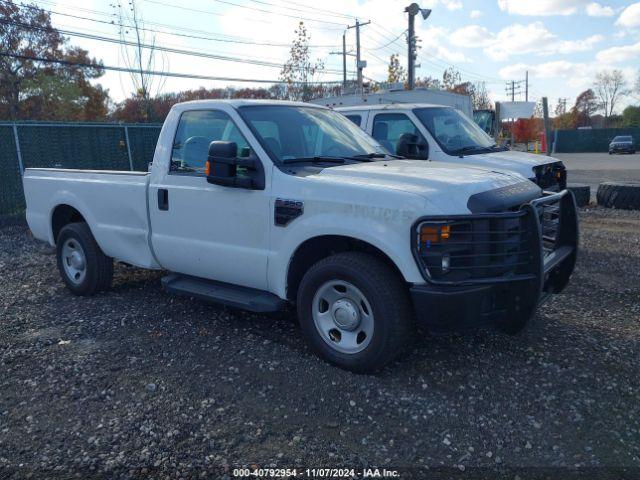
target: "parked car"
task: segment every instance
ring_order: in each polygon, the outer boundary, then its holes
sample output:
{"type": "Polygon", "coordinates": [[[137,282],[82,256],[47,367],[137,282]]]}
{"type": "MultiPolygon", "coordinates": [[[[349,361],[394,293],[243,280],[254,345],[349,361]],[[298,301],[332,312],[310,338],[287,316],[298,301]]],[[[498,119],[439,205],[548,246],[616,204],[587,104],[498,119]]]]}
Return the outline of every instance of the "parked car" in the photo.
{"type": "Polygon", "coordinates": [[[471,165],[517,172],[548,191],[560,191],[566,188],[567,179],[566,170],[562,162],[554,158],[522,152],[511,151],[505,146],[500,146],[470,118],[455,108],[440,105],[418,104],[388,104],[384,105],[363,105],[336,109],[376,139],[391,153],[398,153],[398,148],[405,148],[399,141],[404,134],[416,135],[418,144],[423,145],[411,158],[471,165]]]}
{"type": "Polygon", "coordinates": [[[626,153],[635,154],[636,152],[633,136],[626,136],[617,136],[613,139],[609,145],[609,154],[620,153],[626,153]]]}
{"type": "Polygon", "coordinates": [[[149,173],[29,168],[24,177],[28,224],[35,237],[56,246],[58,269],[68,288],[77,295],[92,295],[111,286],[114,260],[149,269],[172,271],[161,282],[167,291],[256,312],[274,312],[295,304],[303,332],[318,355],[344,368],[360,372],[378,369],[396,356],[409,341],[415,319],[431,331],[442,332],[490,324],[513,334],[523,328],[544,296],[564,290],[575,265],[577,246],[577,216],[573,197],[568,190],[549,195],[520,175],[468,166],[403,159],[391,155],[346,118],[328,108],[300,103],[250,100],[210,101],[179,103],[171,109],[160,134],[149,173]]]}

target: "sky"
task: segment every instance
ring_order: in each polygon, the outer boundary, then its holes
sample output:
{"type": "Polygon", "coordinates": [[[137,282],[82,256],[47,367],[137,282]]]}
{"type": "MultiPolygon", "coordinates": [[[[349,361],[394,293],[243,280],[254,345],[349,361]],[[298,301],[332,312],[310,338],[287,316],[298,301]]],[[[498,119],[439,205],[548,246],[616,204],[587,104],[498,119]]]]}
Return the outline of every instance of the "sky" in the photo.
{"type": "MultiPolygon", "coordinates": [[[[548,96],[553,106],[562,97],[570,107],[579,93],[592,86],[597,72],[615,68],[623,71],[630,84],[634,82],[640,66],[640,2],[612,0],[422,0],[419,6],[433,10],[428,19],[416,18],[416,32],[421,40],[416,76],[442,77],[443,70],[452,65],[461,72],[464,80],[485,82],[493,101],[505,100],[506,82],[523,80],[529,71],[529,101],[548,96]]],[[[362,58],[368,62],[364,72],[366,78],[385,81],[390,54],[399,54],[402,65],[406,64],[406,38],[407,18],[404,9],[410,1],[383,0],[206,0],[134,0],[145,24],[144,42],[174,49],[202,52],[232,58],[228,60],[195,57],[176,53],[156,53],[154,69],[189,74],[265,80],[279,79],[279,67],[287,58],[297,24],[303,20],[309,32],[312,58],[323,61],[326,70],[316,80],[341,81],[342,56],[331,53],[342,51],[342,36],[347,26],[359,21],[372,23],[361,27],[362,58]],[[275,65],[254,65],[256,61],[275,65]]],[[[36,0],[38,6],[52,12],[53,25],[63,30],[117,39],[119,35],[114,4],[126,8],[131,0],[36,0]]],[[[107,65],[126,67],[123,48],[117,44],[69,35],[70,43],[83,47],[107,65]]],[[[158,77],[152,86],[152,93],[171,92],[202,87],[255,86],[259,84],[210,80],[169,78],[162,80],[158,77]]],[[[99,81],[117,102],[129,96],[134,90],[129,73],[107,72],[99,81]]],[[[355,29],[347,29],[346,38],[348,50],[355,51],[355,29]]],[[[354,77],[355,59],[348,56],[349,78],[354,77]]],[[[524,100],[524,83],[515,100],[524,100]]]]}

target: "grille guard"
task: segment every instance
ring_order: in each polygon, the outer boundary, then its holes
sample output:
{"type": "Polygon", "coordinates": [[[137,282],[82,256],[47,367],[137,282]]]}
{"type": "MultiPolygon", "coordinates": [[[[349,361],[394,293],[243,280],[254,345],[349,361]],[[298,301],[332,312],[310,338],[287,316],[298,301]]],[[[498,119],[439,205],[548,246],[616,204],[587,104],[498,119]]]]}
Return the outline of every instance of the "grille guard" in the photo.
{"type": "Polygon", "coordinates": [[[545,293],[559,293],[565,288],[574,269],[577,257],[579,231],[578,226],[577,208],[573,194],[568,189],[557,193],[544,191],[544,196],[525,204],[517,212],[488,213],[464,215],[423,217],[414,224],[411,233],[412,251],[423,276],[427,283],[440,286],[464,286],[498,284],[529,281],[532,286],[537,286],[537,300],[545,293]],[[451,281],[432,278],[420,253],[419,245],[420,225],[426,222],[450,222],[479,219],[510,219],[512,218],[522,218],[530,231],[531,265],[530,273],[508,275],[459,281],[451,281]],[[555,211],[558,217],[554,232],[553,248],[546,252],[544,247],[545,243],[549,244],[549,238],[543,235],[545,227],[545,209],[553,207],[557,204],[555,211]]]}

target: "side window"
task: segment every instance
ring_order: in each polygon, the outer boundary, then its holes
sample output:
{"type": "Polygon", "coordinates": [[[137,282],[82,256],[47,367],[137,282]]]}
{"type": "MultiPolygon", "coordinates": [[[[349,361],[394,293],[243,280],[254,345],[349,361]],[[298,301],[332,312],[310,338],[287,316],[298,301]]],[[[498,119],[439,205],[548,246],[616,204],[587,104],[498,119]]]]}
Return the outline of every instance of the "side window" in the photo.
{"type": "Polygon", "coordinates": [[[423,142],[424,138],[413,122],[409,119],[407,115],[400,113],[389,113],[387,114],[378,114],[374,117],[374,121],[372,131],[372,136],[386,149],[391,153],[395,153],[398,140],[402,134],[409,133],[418,135],[423,142]]]}
{"type": "Polygon", "coordinates": [[[181,173],[204,174],[204,169],[208,154],[210,142],[219,140],[236,142],[238,149],[237,156],[247,155],[248,143],[229,116],[224,112],[216,110],[195,110],[185,112],[181,115],[174,140],[170,168],[171,172],[181,173]]]}
{"type": "Polygon", "coordinates": [[[362,118],[361,115],[351,114],[353,115],[345,115],[346,117],[347,118],[355,124],[360,127],[361,125],[362,118]]]}

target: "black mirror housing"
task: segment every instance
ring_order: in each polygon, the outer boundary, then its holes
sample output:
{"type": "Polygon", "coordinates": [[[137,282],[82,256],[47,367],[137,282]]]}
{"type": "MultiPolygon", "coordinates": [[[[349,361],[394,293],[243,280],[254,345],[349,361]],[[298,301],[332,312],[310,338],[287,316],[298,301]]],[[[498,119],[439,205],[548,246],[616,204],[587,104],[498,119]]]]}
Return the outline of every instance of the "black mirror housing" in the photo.
{"type": "Polygon", "coordinates": [[[427,143],[420,140],[419,136],[411,133],[404,133],[399,138],[396,147],[396,154],[403,157],[410,159],[428,160],[429,156],[429,147],[427,143]]]}
{"type": "Polygon", "coordinates": [[[240,188],[256,190],[263,190],[265,186],[264,170],[260,161],[257,157],[253,156],[242,158],[237,158],[237,146],[236,142],[214,141],[210,144],[208,157],[205,172],[208,183],[235,188],[240,188]]]}

